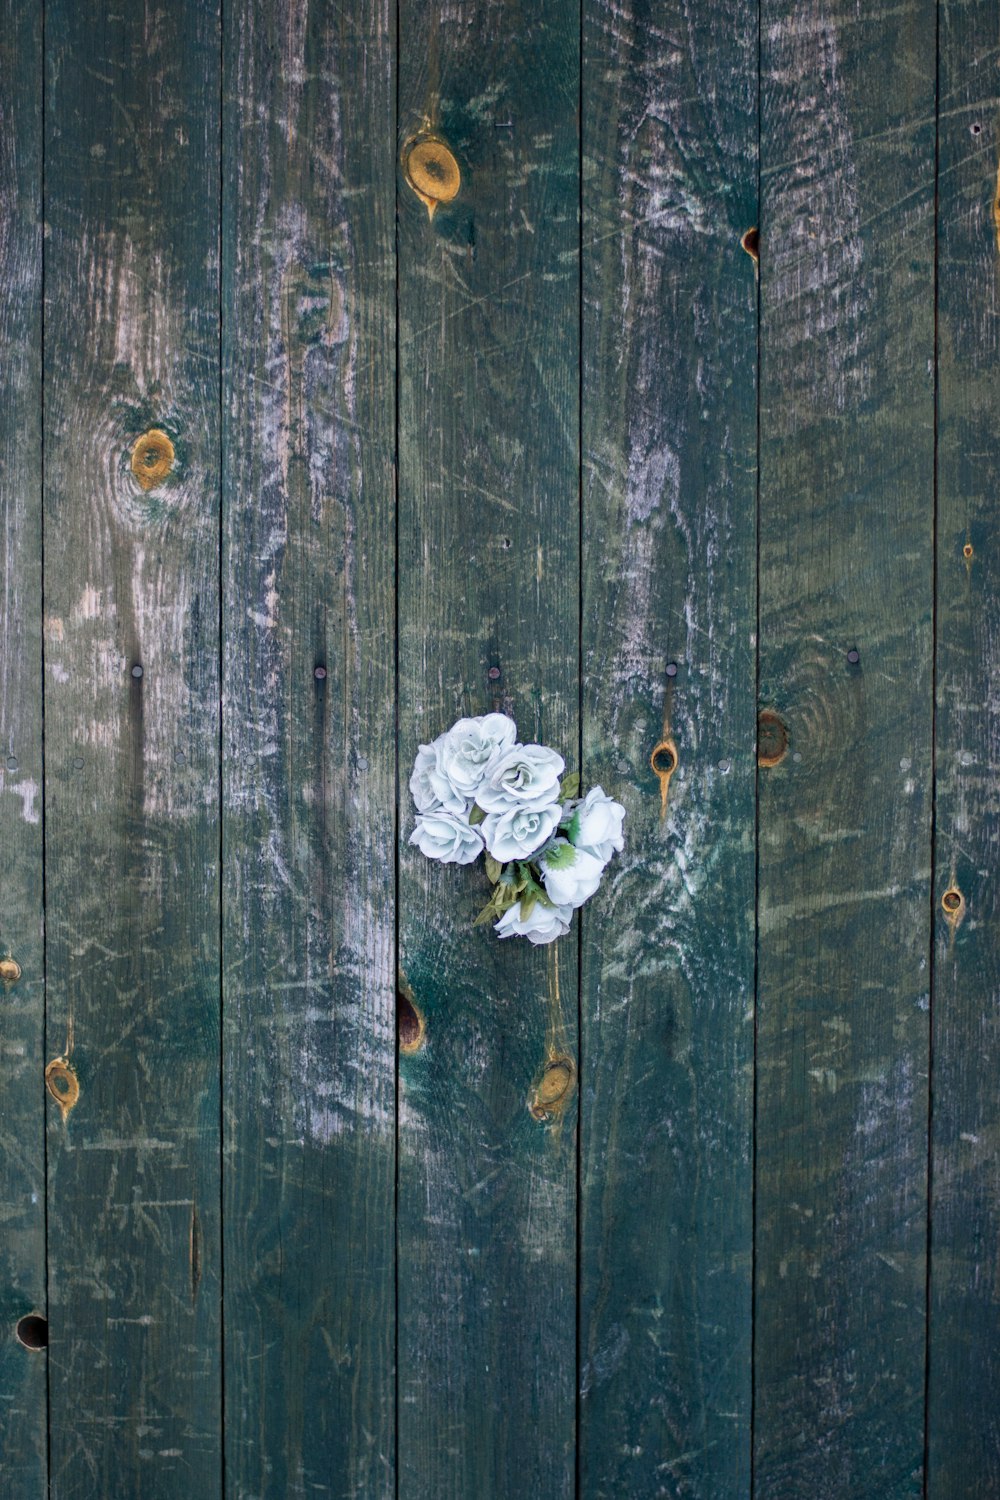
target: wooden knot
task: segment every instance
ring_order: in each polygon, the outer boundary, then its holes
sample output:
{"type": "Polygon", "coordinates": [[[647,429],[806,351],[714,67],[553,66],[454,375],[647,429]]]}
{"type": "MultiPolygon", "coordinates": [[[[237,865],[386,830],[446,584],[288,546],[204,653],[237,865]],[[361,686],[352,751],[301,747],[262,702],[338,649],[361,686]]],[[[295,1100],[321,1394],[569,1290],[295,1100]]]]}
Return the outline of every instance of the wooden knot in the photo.
{"type": "Polygon", "coordinates": [[[547,1063],[540,1079],[533,1092],[529,1110],[533,1118],[539,1121],[545,1121],[562,1112],[567,1105],[575,1075],[575,1064],[569,1056],[552,1057],[547,1063]]]}
{"type": "Polygon", "coordinates": [[[670,780],[677,767],[678,761],[678,752],[672,736],[667,736],[658,743],[652,752],[650,758],[651,768],[659,779],[661,799],[660,817],[661,821],[665,818],[670,780]]]}
{"type": "Polygon", "coordinates": [[[451,202],[458,194],[461,184],[461,175],[456,158],[445,143],[438,137],[424,136],[407,143],[402,158],[404,174],[408,185],[425,206],[431,219],[439,205],[451,202]]]}
{"type": "Polygon", "coordinates": [[[770,708],[760,711],[758,718],[757,766],[769,768],[778,765],[785,757],[788,751],[789,737],[787,728],[779,714],[770,708]]]}
{"type": "Polygon", "coordinates": [[[965,899],[963,893],[953,884],[943,894],[941,898],[941,905],[953,933],[963,918],[965,911],[965,899]]]}
{"type": "Polygon", "coordinates": [[[64,1122],[78,1100],[80,1091],[77,1076],[67,1057],[57,1057],[47,1064],[44,1075],[46,1085],[50,1093],[59,1105],[64,1122]]]}
{"type": "Polygon", "coordinates": [[[18,982],[22,974],[22,969],[18,962],[9,956],[0,959],[0,981],[7,990],[18,982]]]}
{"type": "Polygon", "coordinates": [[[152,490],[162,483],[173,467],[175,452],[172,442],[167,433],[160,429],[151,429],[137,439],[131,453],[131,468],[133,474],[144,491],[152,490]]]}

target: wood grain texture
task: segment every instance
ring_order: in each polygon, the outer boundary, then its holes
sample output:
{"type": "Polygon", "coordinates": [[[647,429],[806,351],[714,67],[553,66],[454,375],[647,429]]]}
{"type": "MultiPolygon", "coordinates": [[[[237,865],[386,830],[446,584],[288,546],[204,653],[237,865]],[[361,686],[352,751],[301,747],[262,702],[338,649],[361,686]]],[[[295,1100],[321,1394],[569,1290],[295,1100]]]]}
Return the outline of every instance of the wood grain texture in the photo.
{"type": "Polygon", "coordinates": [[[432,217],[401,176],[399,188],[399,542],[401,850],[400,963],[427,1030],[423,1048],[400,1059],[398,1235],[400,1497],[404,1500],[570,1494],[573,1489],[576,1351],[575,1086],[565,1094],[563,1113],[538,1121],[528,1109],[546,1061],[558,1053],[576,1062],[576,932],[546,949],[470,926],[488,891],[483,869],[434,865],[406,843],[415,816],[406,786],[418,744],[433,739],[461,715],[503,709],[515,717],[521,739],[553,745],[573,765],[578,756],[579,310],[578,143],[579,15],[567,0],[544,0],[530,7],[403,1],[400,11],[400,150],[421,130],[440,135],[459,165],[461,190],[432,217]]]}
{"type": "Polygon", "coordinates": [[[49,1062],[63,1055],[62,1083],[78,1082],[75,1106],[49,1098],[48,1196],[52,1495],[61,1500],[105,1494],[175,1497],[218,1493],[220,1466],[218,655],[219,492],[218,367],[219,15],[212,2],[185,0],[157,12],[131,6],[99,16],[74,0],[48,0],[46,11],[45,494],[45,806],[49,1062]],[[174,457],[161,483],[148,487],[133,471],[133,445],[153,428],[174,457]]]}
{"type": "Polygon", "coordinates": [[[3,1018],[0,1039],[0,1280],[0,1491],[12,1500],[44,1494],[46,1482],[46,1355],[24,1349],[14,1333],[21,1316],[45,1312],[44,1100],[41,1091],[44,1015],[41,634],[41,267],[42,56],[40,11],[28,0],[4,0],[0,8],[0,345],[0,892],[0,960],[7,960],[8,981],[0,983],[3,1018]]]}
{"type": "Polygon", "coordinates": [[[1000,377],[1000,245],[997,214],[1000,111],[997,83],[998,22],[995,6],[948,2],[941,5],[938,206],[938,448],[936,826],[934,917],[932,1192],[927,1495],[933,1500],[1000,1495],[1000,1281],[996,1247],[1000,1238],[1000,1049],[997,866],[1000,849],[1000,702],[997,697],[1000,572],[997,563],[1000,456],[996,435],[1000,377]],[[958,891],[961,904],[954,914],[941,905],[947,892],[958,891]]]}
{"type": "Polygon", "coordinates": [[[749,1493],[754,935],[756,398],[757,305],[754,263],[739,242],[757,218],[757,16],[721,5],[656,7],[586,0],[583,73],[584,267],[584,620],[584,778],[626,802],[625,848],[583,916],[581,1382],[580,1495],[738,1497],[749,1493]],[[678,748],[664,817],[650,753],[666,737],[678,748]]]}
{"type": "Polygon", "coordinates": [[[224,142],[224,781],[226,1490],[239,1500],[324,1495],[370,1500],[394,1495],[393,1283],[395,906],[394,597],[395,82],[393,21],[384,0],[338,9],[313,0],[279,0],[237,8],[226,20],[224,142]]]}
{"type": "Polygon", "coordinates": [[[917,1496],[922,1484],[927,1141],[933,517],[933,264],[935,13],[928,0],[860,14],[853,5],[765,1],[762,13],[760,707],[776,710],[788,728],[789,753],[759,773],[759,926],[755,1471],[757,1500],[917,1496]]]}

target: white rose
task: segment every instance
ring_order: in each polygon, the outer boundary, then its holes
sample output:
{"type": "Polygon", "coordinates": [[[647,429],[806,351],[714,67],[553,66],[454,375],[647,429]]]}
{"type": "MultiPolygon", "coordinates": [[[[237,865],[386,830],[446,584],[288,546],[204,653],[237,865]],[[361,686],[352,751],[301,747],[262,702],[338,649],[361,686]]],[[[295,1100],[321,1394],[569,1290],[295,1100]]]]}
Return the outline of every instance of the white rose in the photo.
{"type": "Polygon", "coordinates": [[[476,800],[485,812],[502,812],[518,806],[542,807],[552,803],[558,794],[558,785],[565,767],[564,759],[549,748],[535,744],[517,745],[501,754],[489,766],[485,780],[476,795],[476,800]]]}
{"type": "Polygon", "coordinates": [[[467,814],[471,800],[455,789],[441,770],[440,757],[447,735],[441,735],[429,745],[419,745],[409,785],[416,807],[420,814],[444,810],[460,816],[467,814]]]}
{"type": "Polygon", "coordinates": [[[557,905],[577,908],[590,898],[600,885],[605,862],[590,852],[575,847],[565,839],[558,839],[541,857],[539,863],[547,895],[557,905]]]}
{"type": "Polygon", "coordinates": [[[569,822],[568,828],[570,840],[576,848],[591,853],[605,865],[615,852],[623,850],[624,844],[622,828],[625,811],[623,806],[606,795],[601,787],[591,788],[584,800],[577,805],[569,822]]]}
{"type": "Polygon", "coordinates": [[[495,925],[494,930],[502,938],[518,935],[527,936],[530,942],[536,945],[548,944],[569,931],[572,914],[570,907],[560,906],[548,906],[537,900],[528,916],[522,919],[520,901],[511,907],[495,925]]]}
{"type": "Polygon", "coordinates": [[[470,864],[477,858],[483,849],[483,840],[479,829],[470,825],[465,817],[443,810],[434,810],[419,817],[409,842],[418,847],[425,856],[443,863],[470,864]]]}
{"type": "Polygon", "coordinates": [[[488,813],[481,826],[488,852],[502,864],[512,860],[524,860],[541,847],[554,833],[562,814],[560,804],[554,802],[539,808],[520,806],[511,808],[506,811],[488,813]]]}
{"type": "Polygon", "coordinates": [[[438,742],[437,770],[455,792],[467,801],[472,800],[482,784],[488,766],[495,757],[513,748],[516,741],[516,724],[505,714],[493,713],[481,717],[460,719],[438,742]]]}

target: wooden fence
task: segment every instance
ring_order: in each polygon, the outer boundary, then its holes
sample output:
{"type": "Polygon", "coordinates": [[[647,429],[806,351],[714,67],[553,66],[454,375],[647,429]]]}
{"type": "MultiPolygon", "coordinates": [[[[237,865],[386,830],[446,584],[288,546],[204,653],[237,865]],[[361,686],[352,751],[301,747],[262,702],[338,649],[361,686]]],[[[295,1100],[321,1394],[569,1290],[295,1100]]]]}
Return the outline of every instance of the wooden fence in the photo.
{"type": "Polygon", "coordinates": [[[837,0],[533,0],[168,0],[0,0],[0,994],[0,1491],[6,1500],[207,1500],[683,1497],[687,1500],[987,1500],[1000,1495],[1000,1040],[996,874],[1000,740],[998,528],[1000,13],[990,0],[907,0],[876,10],[837,0]],[[431,864],[408,844],[412,755],[457,717],[502,708],[627,806],[625,851],[566,939],[538,948],[469,925],[485,894],[475,871],[431,864]]]}

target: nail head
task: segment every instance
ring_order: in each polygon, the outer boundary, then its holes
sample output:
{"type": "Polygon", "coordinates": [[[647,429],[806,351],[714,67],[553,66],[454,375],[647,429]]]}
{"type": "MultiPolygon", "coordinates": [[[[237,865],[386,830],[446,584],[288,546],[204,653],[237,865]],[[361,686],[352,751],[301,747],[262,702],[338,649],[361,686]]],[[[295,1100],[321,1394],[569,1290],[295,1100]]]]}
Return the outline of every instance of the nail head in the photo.
{"type": "Polygon", "coordinates": [[[327,675],[327,671],[326,667],[320,664],[314,668],[314,676],[316,680],[321,681],[326,679],[327,675]]]}
{"type": "Polygon", "coordinates": [[[857,664],[860,659],[860,654],[858,648],[851,648],[847,653],[847,661],[852,664],[857,664]]]}
{"type": "Polygon", "coordinates": [[[135,663],[131,669],[131,676],[137,680],[142,678],[144,674],[144,670],[141,664],[135,663]]]}

